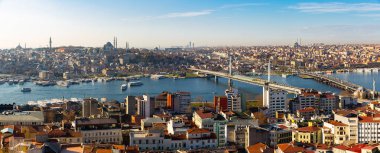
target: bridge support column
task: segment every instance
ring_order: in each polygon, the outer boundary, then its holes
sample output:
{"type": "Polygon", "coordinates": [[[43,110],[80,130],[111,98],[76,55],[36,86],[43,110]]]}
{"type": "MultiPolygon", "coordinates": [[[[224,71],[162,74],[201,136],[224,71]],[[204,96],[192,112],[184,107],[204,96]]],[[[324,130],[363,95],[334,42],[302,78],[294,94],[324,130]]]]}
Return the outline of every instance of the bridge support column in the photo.
{"type": "Polygon", "coordinates": [[[216,83],[218,83],[219,77],[218,76],[214,76],[215,78],[214,79],[216,83]]]}

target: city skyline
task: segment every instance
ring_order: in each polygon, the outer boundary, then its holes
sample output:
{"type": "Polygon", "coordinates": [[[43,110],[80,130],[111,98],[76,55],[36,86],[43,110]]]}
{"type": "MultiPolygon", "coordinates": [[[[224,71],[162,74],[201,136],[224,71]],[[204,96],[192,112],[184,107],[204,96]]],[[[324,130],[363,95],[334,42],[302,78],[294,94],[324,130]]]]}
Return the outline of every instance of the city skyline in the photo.
{"type": "Polygon", "coordinates": [[[18,0],[14,1],[6,0],[0,0],[0,20],[5,21],[0,26],[0,48],[14,48],[19,44],[34,48],[49,46],[49,37],[52,37],[53,47],[73,45],[77,46],[100,47],[107,42],[112,42],[114,36],[118,37],[118,41],[120,48],[128,41],[131,47],[144,47],[149,48],[158,47],[185,46],[189,41],[194,42],[196,46],[241,46],[264,45],[289,45],[293,43],[302,38],[302,44],[322,43],[333,44],[378,43],[380,39],[380,32],[378,28],[380,24],[380,4],[378,0],[374,0],[357,2],[352,0],[346,1],[305,1],[301,2],[293,1],[246,1],[242,0],[236,1],[175,1],[171,0],[157,1],[93,1],[56,1],[39,0],[35,1],[18,0]]]}

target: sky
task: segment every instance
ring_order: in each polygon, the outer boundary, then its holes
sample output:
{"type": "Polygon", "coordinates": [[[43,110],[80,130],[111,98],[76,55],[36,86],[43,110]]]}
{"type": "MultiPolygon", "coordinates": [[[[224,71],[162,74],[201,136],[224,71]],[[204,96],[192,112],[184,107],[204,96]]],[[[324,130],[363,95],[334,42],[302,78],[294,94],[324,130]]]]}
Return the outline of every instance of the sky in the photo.
{"type": "Polygon", "coordinates": [[[148,0],[0,0],[0,48],[15,48],[19,43],[28,47],[46,47],[49,42],[49,37],[52,37],[53,47],[72,45],[76,46],[97,47],[103,46],[107,42],[113,42],[114,36],[118,37],[118,47],[124,47],[127,40],[131,47],[146,48],[161,47],[184,46],[190,42],[194,42],[195,46],[243,46],[266,45],[290,45],[299,40],[304,44],[322,43],[331,44],[374,43],[380,44],[380,0],[359,0],[334,1],[328,0],[305,0],[299,1],[289,0],[148,0]]]}

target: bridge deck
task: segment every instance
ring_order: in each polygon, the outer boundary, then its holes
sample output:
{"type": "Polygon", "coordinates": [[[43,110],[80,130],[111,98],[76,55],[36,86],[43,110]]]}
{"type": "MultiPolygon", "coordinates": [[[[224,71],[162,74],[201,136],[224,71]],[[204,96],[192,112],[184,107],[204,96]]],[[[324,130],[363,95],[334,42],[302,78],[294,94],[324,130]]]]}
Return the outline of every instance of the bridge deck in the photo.
{"type": "Polygon", "coordinates": [[[362,88],[363,87],[356,84],[346,81],[333,77],[331,77],[323,75],[312,73],[301,73],[302,75],[306,75],[311,77],[315,79],[319,79],[327,81],[336,85],[346,90],[352,91],[356,91],[358,88],[362,88]]]}
{"type": "MultiPolygon", "coordinates": [[[[212,71],[206,70],[196,69],[192,68],[189,70],[197,71],[202,73],[216,76],[221,77],[227,78],[238,81],[242,82],[256,85],[260,86],[264,86],[267,81],[267,80],[240,75],[234,75],[230,76],[229,74],[225,73],[212,71]]],[[[300,88],[283,84],[278,83],[274,82],[270,82],[269,85],[270,88],[273,89],[283,90],[288,92],[290,93],[294,93],[298,94],[301,93],[302,88],[300,88]]]]}

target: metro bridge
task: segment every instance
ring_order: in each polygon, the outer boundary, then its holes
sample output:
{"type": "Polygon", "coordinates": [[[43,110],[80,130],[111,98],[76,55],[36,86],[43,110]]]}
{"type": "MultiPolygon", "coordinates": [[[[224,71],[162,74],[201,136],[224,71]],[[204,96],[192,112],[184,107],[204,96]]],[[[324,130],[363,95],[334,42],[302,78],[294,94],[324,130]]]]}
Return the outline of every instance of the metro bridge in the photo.
{"type": "Polygon", "coordinates": [[[221,77],[246,83],[260,86],[264,87],[267,82],[269,86],[269,88],[277,90],[283,90],[288,92],[289,93],[300,94],[302,90],[302,88],[296,87],[278,83],[272,81],[268,83],[268,81],[263,79],[250,77],[241,75],[234,75],[226,73],[219,72],[206,70],[199,69],[193,68],[189,68],[189,70],[196,71],[203,74],[212,75],[216,77],[221,77]]]}
{"type": "Polygon", "coordinates": [[[308,76],[312,78],[317,81],[319,81],[326,84],[342,89],[349,92],[354,92],[359,89],[361,88],[364,89],[363,87],[353,83],[346,81],[333,77],[331,77],[319,74],[306,72],[303,72],[299,74],[302,75],[308,76]]]}

